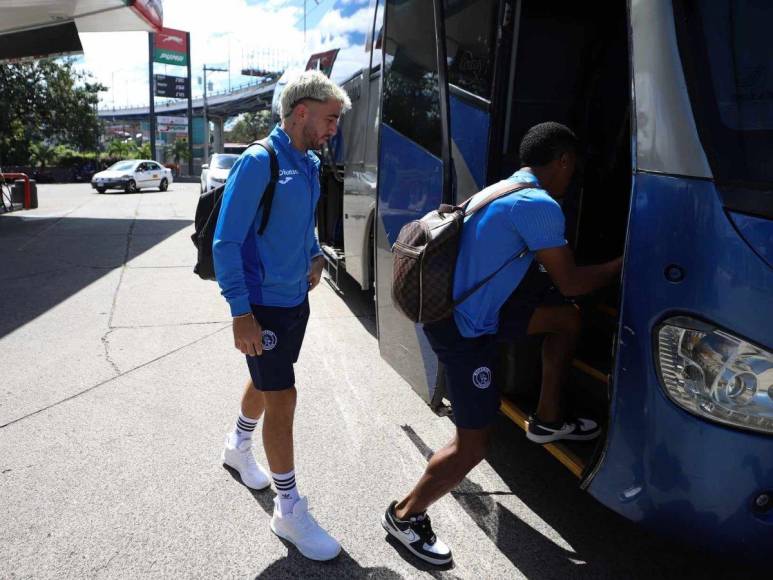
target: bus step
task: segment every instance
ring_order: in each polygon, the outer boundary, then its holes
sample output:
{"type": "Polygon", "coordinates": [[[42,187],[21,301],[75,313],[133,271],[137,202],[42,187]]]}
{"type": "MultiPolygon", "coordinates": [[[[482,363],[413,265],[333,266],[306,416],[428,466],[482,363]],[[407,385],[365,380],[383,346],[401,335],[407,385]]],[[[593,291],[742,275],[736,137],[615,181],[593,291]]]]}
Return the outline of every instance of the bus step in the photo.
{"type": "MultiPolygon", "coordinates": [[[[580,479],[585,468],[585,462],[565,445],[557,442],[544,444],[541,446],[552,455],[573,474],[580,479]]],[[[505,416],[526,432],[528,419],[526,414],[517,406],[506,398],[502,398],[500,409],[505,416]]]]}
{"type": "Polygon", "coordinates": [[[325,262],[325,270],[327,273],[326,279],[333,289],[339,294],[343,294],[339,284],[341,272],[345,269],[344,251],[322,243],[321,248],[325,262]]]}
{"type": "Polygon", "coordinates": [[[617,308],[610,306],[606,304],[599,304],[596,306],[596,310],[610,318],[615,322],[618,320],[619,312],[617,308]]]}
{"type": "Polygon", "coordinates": [[[609,385],[609,375],[578,359],[574,359],[572,362],[572,366],[584,374],[606,385],[609,385]]]}

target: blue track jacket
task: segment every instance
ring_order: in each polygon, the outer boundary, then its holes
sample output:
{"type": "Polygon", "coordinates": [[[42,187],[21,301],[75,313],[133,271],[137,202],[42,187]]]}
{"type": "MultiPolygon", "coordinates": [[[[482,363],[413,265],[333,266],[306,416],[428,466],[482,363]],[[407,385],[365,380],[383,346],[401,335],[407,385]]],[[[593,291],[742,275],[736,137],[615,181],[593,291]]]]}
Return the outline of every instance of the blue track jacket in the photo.
{"type": "Polygon", "coordinates": [[[262,235],[258,235],[263,209],[258,207],[270,177],[270,161],[268,151],[257,145],[248,148],[235,163],[228,177],[213,243],[213,253],[216,277],[233,316],[250,312],[252,304],[268,306],[293,307],[304,301],[308,292],[308,279],[312,258],[322,254],[315,232],[315,210],[320,195],[319,172],[320,160],[312,152],[302,153],[293,147],[287,133],[277,125],[269,136],[276,152],[280,171],[267,227],[262,235]]]}

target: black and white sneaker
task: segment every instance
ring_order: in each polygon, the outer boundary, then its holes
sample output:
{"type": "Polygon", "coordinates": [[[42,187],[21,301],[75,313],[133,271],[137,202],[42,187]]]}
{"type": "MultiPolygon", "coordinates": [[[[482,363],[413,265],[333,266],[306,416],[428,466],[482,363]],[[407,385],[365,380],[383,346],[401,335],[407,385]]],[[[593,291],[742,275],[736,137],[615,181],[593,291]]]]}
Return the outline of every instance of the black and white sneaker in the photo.
{"type": "Polygon", "coordinates": [[[527,438],[531,441],[542,444],[562,440],[570,440],[587,441],[597,438],[601,432],[599,425],[595,421],[585,418],[578,418],[566,421],[560,424],[553,424],[540,422],[536,417],[530,416],[528,422],[528,428],[526,434],[527,438]]]}
{"type": "Polygon", "coordinates": [[[412,553],[425,561],[435,565],[443,565],[452,561],[452,555],[450,549],[440,540],[436,537],[432,529],[429,517],[426,513],[412,517],[407,520],[401,520],[396,517],[395,512],[396,501],[392,501],[381,520],[383,528],[407,548],[412,553]]]}

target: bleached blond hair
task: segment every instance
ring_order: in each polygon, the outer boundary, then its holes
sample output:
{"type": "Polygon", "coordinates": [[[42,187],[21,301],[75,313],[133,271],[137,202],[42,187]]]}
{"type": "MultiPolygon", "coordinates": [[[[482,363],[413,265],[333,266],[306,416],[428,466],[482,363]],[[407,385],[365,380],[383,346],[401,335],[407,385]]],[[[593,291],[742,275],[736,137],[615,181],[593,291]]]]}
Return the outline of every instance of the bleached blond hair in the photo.
{"type": "Polygon", "coordinates": [[[337,85],[320,71],[313,70],[303,72],[300,76],[289,82],[281,94],[279,112],[282,119],[289,117],[296,105],[301,101],[306,99],[323,102],[333,99],[337,100],[342,106],[341,114],[351,109],[351,102],[346,92],[337,85]]]}

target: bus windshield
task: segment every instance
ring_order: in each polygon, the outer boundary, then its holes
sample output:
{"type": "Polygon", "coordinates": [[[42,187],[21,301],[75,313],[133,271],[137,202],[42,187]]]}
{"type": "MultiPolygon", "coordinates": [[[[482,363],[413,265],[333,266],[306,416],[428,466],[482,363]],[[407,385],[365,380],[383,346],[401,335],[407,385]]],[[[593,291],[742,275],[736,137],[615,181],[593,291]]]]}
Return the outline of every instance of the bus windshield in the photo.
{"type": "Polygon", "coordinates": [[[769,190],[773,185],[773,164],[769,161],[773,155],[773,44],[768,37],[773,26],[773,3],[763,0],[683,0],[674,3],[680,50],[698,129],[716,181],[751,185],[769,190]]]}

